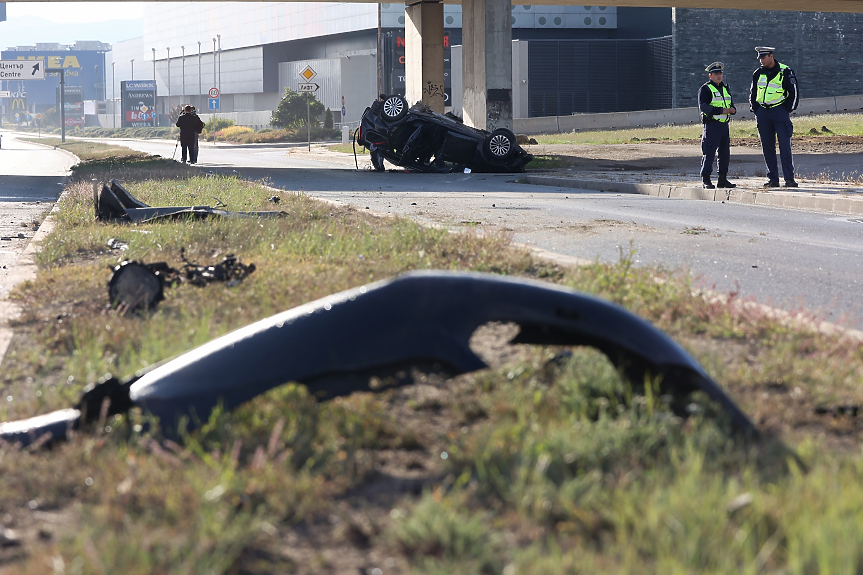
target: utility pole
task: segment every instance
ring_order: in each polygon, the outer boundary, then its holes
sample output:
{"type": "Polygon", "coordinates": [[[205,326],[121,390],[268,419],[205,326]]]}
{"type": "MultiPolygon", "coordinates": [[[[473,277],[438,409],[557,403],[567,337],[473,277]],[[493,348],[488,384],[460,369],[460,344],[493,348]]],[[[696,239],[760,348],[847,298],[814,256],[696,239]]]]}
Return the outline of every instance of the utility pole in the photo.
{"type": "Polygon", "coordinates": [[[198,69],[199,87],[198,94],[199,96],[203,94],[202,87],[201,64],[201,43],[202,42],[198,41],[198,69]]]}
{"type": "Polygon", "coordinates": [[[111,106],[112,112],[112,127],[116,129],[116,112],[115,108],[116,104],[115,99],[115,62],[112,61],[112,108],[111,106]]]}
{"type": "Polygon", "coordinates": [[[65,138],[65,72],[63,68],[46,68],[45,70],[46,74],[50,72],[57,72],[60,79],[60,113],[61,135],[61,143],[65,143],[66,139],[65,138]]]}
{"type": "Polygon", "coordinates": [[[170,115],[171,111],[171,83],[170,60],[170,49],[168,46],[167,51],[167,70],[168,92],[168,109],[166,110],[166,114],[170,115]]]}
{"type": "Polygon", "coordinates": [[[181,45],[182,55],[182,100],[181,104],[185,106],[185,47],[181,45]]]}

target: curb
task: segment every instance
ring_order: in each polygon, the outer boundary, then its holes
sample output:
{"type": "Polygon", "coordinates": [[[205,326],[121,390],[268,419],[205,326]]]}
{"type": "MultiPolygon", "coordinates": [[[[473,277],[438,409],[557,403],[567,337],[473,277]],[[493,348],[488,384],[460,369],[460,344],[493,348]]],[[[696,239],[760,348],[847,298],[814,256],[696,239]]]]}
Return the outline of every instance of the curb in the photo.
{"type": "Polygon", "coordinates": [[[856,215],[863,215],[863,198],[805,192],[769,191],[758,191],[742,189],[716,189],[712,190],[689,186],[679,186],[671,184],[655,184],[563,178],[552,176],[539,176],[529,175],[522,179],[527,184],[581,189],[594,191],[646,195],[664,198],[744,203],[753,205],[856,215]]]}

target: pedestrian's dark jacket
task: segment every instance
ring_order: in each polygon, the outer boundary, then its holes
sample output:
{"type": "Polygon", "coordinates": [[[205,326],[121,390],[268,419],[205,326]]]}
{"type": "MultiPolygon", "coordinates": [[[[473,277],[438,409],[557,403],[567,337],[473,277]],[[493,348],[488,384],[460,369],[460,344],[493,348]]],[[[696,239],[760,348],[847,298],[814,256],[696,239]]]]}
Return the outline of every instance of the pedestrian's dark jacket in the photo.
{"type": "MultiPolygon", "coordinates": [[[[715,121],[712,116],[718,116],[722,115],[722,108],[710,105],[713,99],[713,94],[709,88],[710,80],[700,88],[698,95],[698,105],[702,114],[708,116],[709,120],[703,120],[704,123],[715,121]]],[[[715,86],[721,91],[723,86],[727,89],[730,95],[731,91],[727,84],[721,83],[715,86]]],[[[737,107],[733,103],[733,95],[726,108],[733,108],[737,107]]]]}
{"type": "Polygon", "coordinates": [[[177,119],[176,126],[180,128],[180,139],[187,140],[195,139],[195,135],[199,133],[203,130],[204,125],[201,119],[197,115],[190,113],[183,113],[177,119]]]}
{"type": "MultiPolygon", "coordinates": [[[[790,112],[796,110],[799,102],[799,97],[797,80],[793,71],[789,66],[786,71],[783,81],[783,88],[787,94],[787,99],[781,104],[790,112]]],[[[757,83],[760,75],[765,71],[768,81],[772,80],[780,71],[779,61],[775,61],[774,67],[770,69],[764,68],[763,66],[754,71],[750,92],[749,103],[750,101],[750,109],[753,113],[762,106],[756,101],[757,91],[757,83]]]]}

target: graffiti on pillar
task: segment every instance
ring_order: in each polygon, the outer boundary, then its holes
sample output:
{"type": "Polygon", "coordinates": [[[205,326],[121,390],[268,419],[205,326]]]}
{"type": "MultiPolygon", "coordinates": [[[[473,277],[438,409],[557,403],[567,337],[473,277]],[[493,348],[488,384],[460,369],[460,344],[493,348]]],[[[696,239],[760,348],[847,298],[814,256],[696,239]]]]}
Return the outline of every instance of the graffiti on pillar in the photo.
{"type": "Polygon", "coordinates": [[[445,98],[445,88],[443,84],[438,84],[428,81],[425,88],[423,88],[423,93],[429,97],[438,97],[445,98]]]}

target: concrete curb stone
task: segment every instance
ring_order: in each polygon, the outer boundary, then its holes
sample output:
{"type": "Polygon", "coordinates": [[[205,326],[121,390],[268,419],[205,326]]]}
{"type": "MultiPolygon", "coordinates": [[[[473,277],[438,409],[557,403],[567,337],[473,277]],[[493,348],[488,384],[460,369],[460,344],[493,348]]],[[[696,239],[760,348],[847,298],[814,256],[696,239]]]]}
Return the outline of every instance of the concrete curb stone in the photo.
{"type": "Polygon", "coordinates": [[[863,197],[850,197],[806,191],[799,192],[785,191],[757,191],[742,189],[718,189],[712,190],[696,187],[670,184],[622,182],[607,180],[593,180],[570,178],[555,176],[528,175],[522,180],[527,184],[579,189],[594,191],[643,195],[674,199],[684,199],[741,203],[789,209],[795,209],[855,215],[863,213],[863,197]]]}

